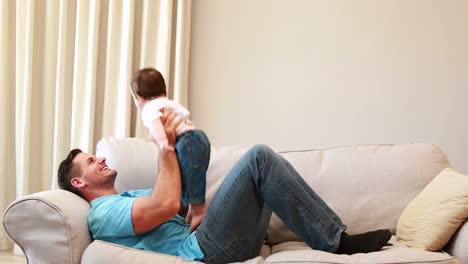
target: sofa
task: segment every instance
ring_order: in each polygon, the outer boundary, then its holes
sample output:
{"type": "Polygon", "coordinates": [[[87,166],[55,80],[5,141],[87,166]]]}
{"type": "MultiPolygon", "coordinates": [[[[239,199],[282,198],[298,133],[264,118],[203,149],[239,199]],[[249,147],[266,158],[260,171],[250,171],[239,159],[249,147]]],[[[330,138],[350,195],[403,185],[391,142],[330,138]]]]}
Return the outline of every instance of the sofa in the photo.
{"type": "MultiPolygon", "coordinates": [[[[354,146],[315,150],[283,151],[278,152],[292,163],[305,180],[337,213],[348,227],[347,232],[351,234],[388,227],[394,235],[399,217],[404,209],[439,172],[450,166],[447,158],[439,147],[429,144],[405,144],[401,145],[376,145],[354,146]]],[[[29,195],[14,201],[5,211],[3,221],[4,228],[13,241],[22,249],[30,264],[43,263],[53,264],[58,263],[191,263],[178,257],[128,248],[92,239],[87,224],[87,215],[90,209],[87,201],[69,192],[61,190],[50,190],[29,195]]],[[[389,244],[380,251],[366,254],[340,255],[319,251],[310,248],[293,233],[273,213],[264,244],[259,256],[243,263],[421,263],[468,264],[468,225],[465,221],[442,251],[431,252],[418,248],[410,248],[393,236],[389,244]]],[[[108,165],[119,172],[115,184],[118,191],[134,189],[152,188],[157,174],[158,146],[149,141],[135,138],[104,138],[96,145],[96,155],[106,157],[108,165]]],[[[207,178],[206,201],[210,202],[227,172],[249,147],[213,147],[207,178]]]]}

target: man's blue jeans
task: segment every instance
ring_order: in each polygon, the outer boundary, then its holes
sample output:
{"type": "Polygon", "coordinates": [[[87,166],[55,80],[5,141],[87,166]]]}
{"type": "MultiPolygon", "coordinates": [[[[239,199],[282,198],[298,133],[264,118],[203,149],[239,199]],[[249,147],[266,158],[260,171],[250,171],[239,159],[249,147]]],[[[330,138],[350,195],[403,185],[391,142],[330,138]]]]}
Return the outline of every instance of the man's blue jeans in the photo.
{"type": "Polygon", "coordinates": [[[266,146],[262,145],[257,145],[247,152],[237,163],[227,175],[208,208],[205,216],[196,233],[197,239],[204,254],[206,263],[226,263],[246,260],[258,256],[265,238],[268,225],[272,211],[276,213],[285,224],[312,248],[324,251],[335,252],[339,244],[341,234],[346,228],[340,219],[308,185],[291,165],[290,163],[266,146]]]}

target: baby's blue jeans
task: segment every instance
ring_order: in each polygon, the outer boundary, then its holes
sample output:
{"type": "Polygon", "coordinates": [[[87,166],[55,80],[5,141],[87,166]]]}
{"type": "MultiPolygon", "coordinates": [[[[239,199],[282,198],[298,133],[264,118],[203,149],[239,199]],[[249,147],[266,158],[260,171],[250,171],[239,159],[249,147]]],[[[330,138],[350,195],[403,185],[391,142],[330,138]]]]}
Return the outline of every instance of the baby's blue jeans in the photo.
{"type": "Polygon", "coordinates": [[[210,143],[208,138],[204,132],[200,130],[189,130],[177,136],[175,146],[182,178],[182,199],[184,206],[194,203],[199,204],[205,203],[206,181],[206,171],[207,171],[210,159],[210,143]]]}

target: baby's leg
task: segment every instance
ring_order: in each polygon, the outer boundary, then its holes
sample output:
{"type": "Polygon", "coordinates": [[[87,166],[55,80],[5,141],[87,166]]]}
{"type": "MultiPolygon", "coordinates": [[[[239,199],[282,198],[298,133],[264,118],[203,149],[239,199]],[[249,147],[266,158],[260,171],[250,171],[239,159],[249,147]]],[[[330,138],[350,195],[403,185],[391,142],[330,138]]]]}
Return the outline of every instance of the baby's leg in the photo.
{"type": "Polygon", "coordinates": [[[179,135],[175,146],[179,162],[179,166],[181,171],[182,181],[182,199],[184,206],[191,204],[187,220],[191,217],[191,222],[193,226],[198,225],[205,214],[205,205],[204,207],[206,188],[206,172],[208,168],[210,157],[210,144],[208,139],[203,131],[197,130],[191,130],[179,135]]]}

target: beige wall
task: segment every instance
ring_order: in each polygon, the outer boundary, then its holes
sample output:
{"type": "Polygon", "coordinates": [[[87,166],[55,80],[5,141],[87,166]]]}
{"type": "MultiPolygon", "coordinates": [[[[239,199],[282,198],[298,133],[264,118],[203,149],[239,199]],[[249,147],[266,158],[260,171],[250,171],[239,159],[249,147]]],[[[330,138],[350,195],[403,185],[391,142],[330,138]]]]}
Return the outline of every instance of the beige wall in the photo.
{"type": "Polygon", "coordinates": [[[246,145],[256,143],[266,143],[278,150],[331,147],[343,145],[385,143],[431,142],[442,146],[454,167],[464,173],[468,172],[468,0],[353,0],[325,0],[321,1],[307,0],[204,0],[192,2],[192,20],[189,87],[189,106],[196,124],[207,132],[214,145],[246,145]]]}

